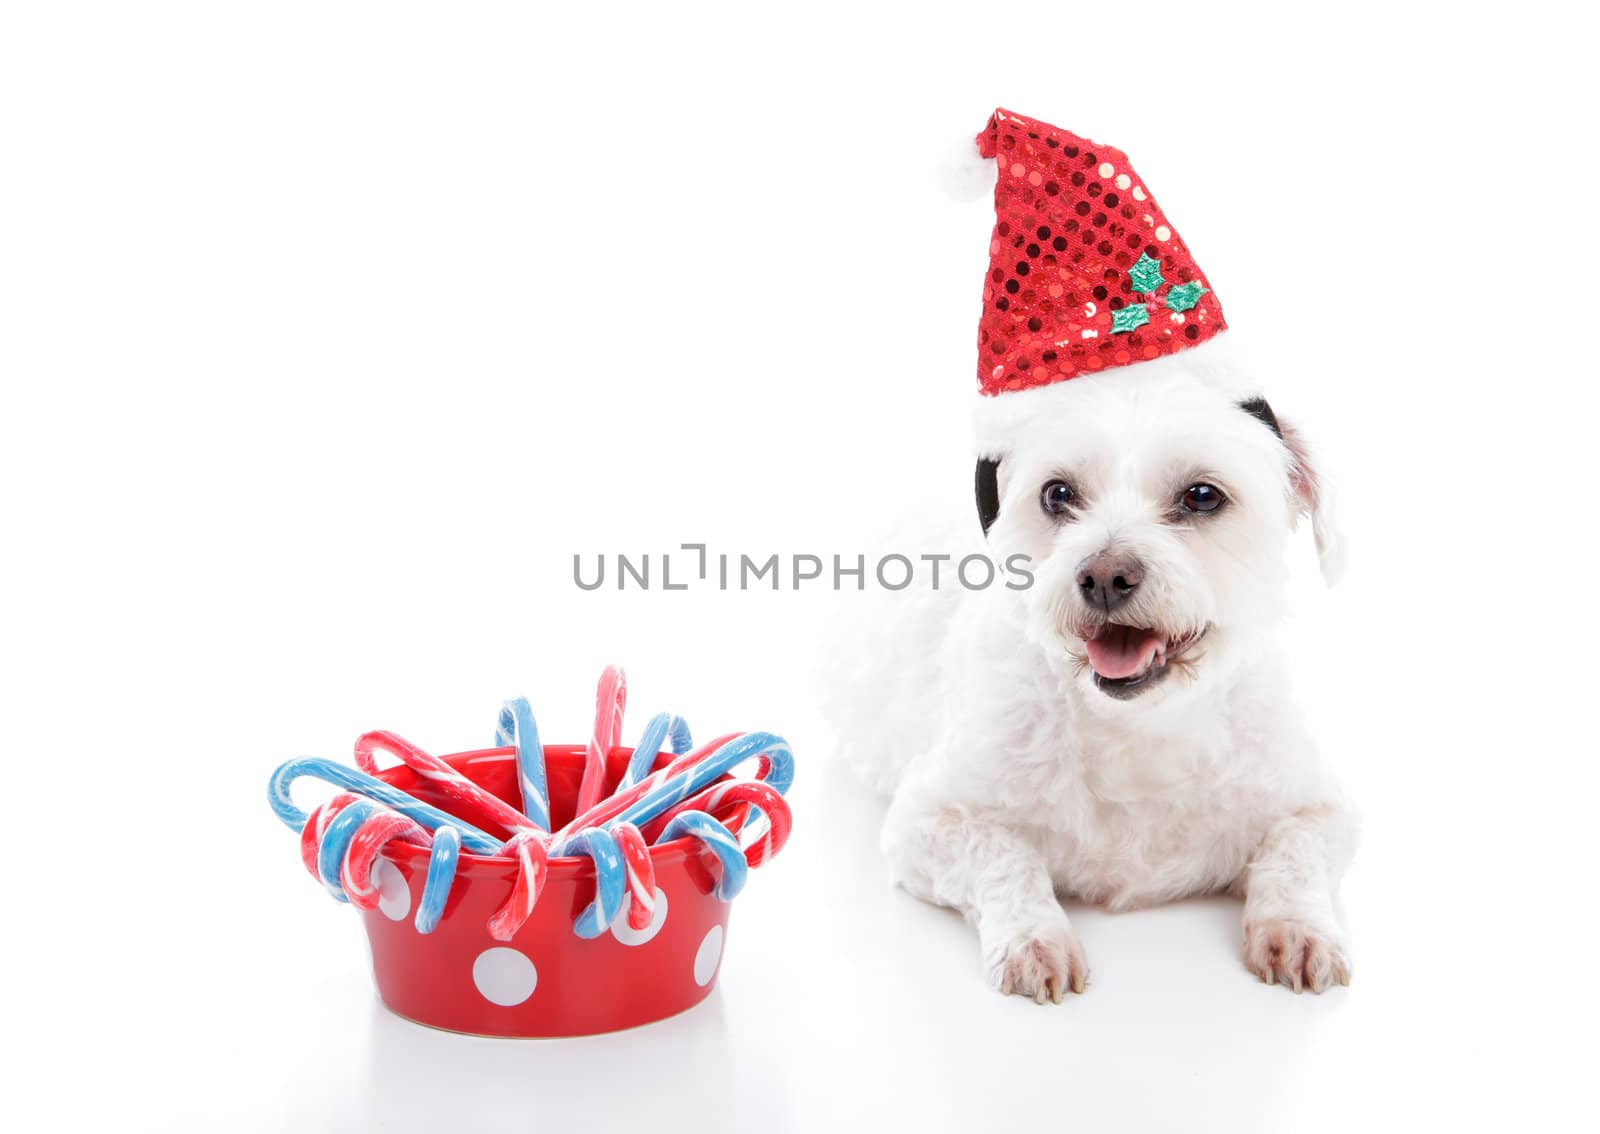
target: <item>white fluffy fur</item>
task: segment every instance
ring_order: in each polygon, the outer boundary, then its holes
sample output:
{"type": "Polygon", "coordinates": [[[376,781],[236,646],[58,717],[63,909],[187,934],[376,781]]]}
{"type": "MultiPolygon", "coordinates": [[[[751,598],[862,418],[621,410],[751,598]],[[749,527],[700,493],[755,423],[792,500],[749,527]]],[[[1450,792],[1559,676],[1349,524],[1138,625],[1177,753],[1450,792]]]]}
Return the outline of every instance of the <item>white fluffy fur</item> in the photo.
{"type": "MultiPolygon", "coordinates": [[[[1348,979],[1350,964],[1333,905],[1336,886],[1355,845],[1355,818],[1300,722],[1273,635],[1285,607],[1288,537],[1297,515],[1313,512],[1326,562],[1340,547],[1323,484],[1297,432],[1285,423],[1285,442],[1236,406],[1250,383],[1215,379],[1215,357],[1199,350],[1060,384],[981,446],[1002,454],[1000,515],[989,535],[989,555],[1030,554],[1036,579],[1031,590],[943,588],[884,595],[882,624],[859,634],[858,663],[841,665],[836,717],[849,757],[874,785],[893,794],[881,840],[897,882],[927,901],[959,909],[977,926],[987,975],[996,988],[1044,1000],[1082,989],[1088,966],[1059,895],[1121,909],[1222,890],[1244,895],[1244,960],[1262,979],[1317,991],[1348,979]],[[1110,546],[1143,560],[1147,577],[1116,621],[1205,636],[1165,678],[1132,700],[1116,700],[1096,687],[1082,640],[1095,621],[1074,584],[1079,561],[1110,546]],[[1201,479],[1223,487],[1229,502],[1215,515],[1185,519],[1172,511],[1185,487],[1201,479]],[[1080,493],[1076,517],[1065,523],[1040,508],[1040,487],[1055,476],[1069,480],[1080,493]]],[[[973,517],[959,534],[923,550],[965,553],[982,544],[973,517]]]]}

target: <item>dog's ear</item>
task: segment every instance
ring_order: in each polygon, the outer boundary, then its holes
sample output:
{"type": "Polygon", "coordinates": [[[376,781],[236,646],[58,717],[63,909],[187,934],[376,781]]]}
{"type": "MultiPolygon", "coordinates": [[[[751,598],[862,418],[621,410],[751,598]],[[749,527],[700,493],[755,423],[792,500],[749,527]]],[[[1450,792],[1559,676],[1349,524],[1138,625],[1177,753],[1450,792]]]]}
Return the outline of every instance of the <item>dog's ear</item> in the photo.
{"type": "Polygon", "coordinates": [[[1321,571],[1328,586],[1338,583],[1345,567],[1346,553],[1345,538],[1339,525],[1333,485],[1321,470],[1303,434],[1293,426],[1280,422],[1283,439],[1293,458],[1292,476],[1301,514],[1310,515],[1321,571]]]}
{"type": "Polygon", "coordinates": [[[999,459],[979,458],[976,463],[975,478],[975,497],[978,514],[985,537],[997,517],[999,509],[998,475],[999,459]]]}
{"type": "Polygon", "coordinates": [[[1270,429],[1273,433],[1281,439],[1283,435],[1278,421],[1270,405],[1265,399],[1257,397],[1239,403],[1239,408],[1251,416],[1255,417],[1270,429]]]}
{"type": "Polygon", "coordinates": [[[1298,515],[1310,516],[1321,570],[1327,584],[1332,587],[1342,576],[1345,564],[1345,539],[1339,527],[1332,485],[1322,472],[1304,435],[1296,428],[1278,418],[1264,399],[1254,398],[1240,403],[1240,408],[1258,419],[1283,441],[1292,457],[1291,482],[1296,498],[1298,515]]]}

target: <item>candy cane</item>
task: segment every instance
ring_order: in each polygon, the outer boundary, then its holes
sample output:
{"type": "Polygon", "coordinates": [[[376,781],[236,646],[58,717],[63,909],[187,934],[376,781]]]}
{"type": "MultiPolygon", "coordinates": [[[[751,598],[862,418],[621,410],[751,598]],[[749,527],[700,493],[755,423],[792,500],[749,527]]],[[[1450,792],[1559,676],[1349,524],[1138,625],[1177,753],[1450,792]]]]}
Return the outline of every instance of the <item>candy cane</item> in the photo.
{"type": "Polygon", "coordinates": [[[653,920],[655,903],[655,879],[653,862],[648,845],[639,828],[629,822],[616,825],[612,832],[626,868],[626,890],[628,897],[628,925],[635,930],[645,930],[653,920]]]}
{"type": "MultiPolygon", "coordinates": [[[[698,763],[727,744],[745,735],[742,731],[724,734],[689,752],[678,756],[663,768],[651,774],[663,778],[676,774],[698,763]]],[[[757,775],[765,775],[769,763],[764,760],[757,775]]]]}
{"type": "Polygon", "coordinates": [[[445,761],[387,730],[375,730],[359,737],[355,745],[355,760],[362,771],[374,775],[378,770],[374,753],[381,751],[394,756],[424,779],[428,780],[453,801],[476,808],[513,833],[539,829],[532,819],[463,775],[445,761]]]}
{"type": "Polygon", "coordinates": [[[423,891],[414,920],[415,930],[424,935],[434,932],[442,915],[457,868],[462,837],[454,827],[442,826],[435,831],[423,891]]]}
{"type": "Polygon", "coordinates": [[[658,843],[686,836],[697,838],[716,855],[722,866],[722,872],[714,891],[715,897],[724,902],[730,901],[741,891],[747,880],[749,867],[738,839],[731,834],[724,825],[711,816],[702,811],[685,811],[676,816],[665,828],[658,843]]]}
{"type": "Polygon", "coordinates": [[[670,733],[674,753],[681,756],[692,747],[692,738],[686,722],[675,714],[659,713],[649,721],[617,788],[619,792],[640,781],[649,774],[663,744],[670,733]]]}
{"type": "Polygon", "coordinates": [[[734,780],[716,783],[654,819],[645,827],[644,836],[656,843],[662,842],[661,832],[677,816],[689,811],[702,811],[721,821],[731,834],[742,837],[751,827],[750,808],[756,808],[766,820],[766,827],[743,851],[750,868],[757,868],[776,855],[786,843],[792,826],[792,815],[787,801],[770,786],[759,781],[734,780]]]}
{"type": "Polygon", "coordinates": [[[458,828],[463,846],[475,853],[491,855],[500,852],[502,841],[443,811],[419,800],[383,781],[352,768],[320,757],[304,757],[285,762],[276,769],[269,781],[269,802],[278,818],[293,831],[302,831],[309,816],[293,803],[291,789],[294,782],[301,777],[315,778],[361,796],[384,804],[415,820],[426,829],[435,830],[446,825],[458,828]]]}
{"type": "Polygon", "coordinates": [[[362,910],[370,910],[378,906],[380,894],[372,876],[378,854],[389,842],[397,839],[424,845],[431,841],[428,833],[414,820],[384,807],[362,823],[345,854],[340,872],[341,884],[351,904],[362,910]]]}
{"type": "Polygon", "coordinates": [[[584,769],[577,798],[576,810],[580,814],[595,806],[602,796],[608,752],[616,745],[621,729],[626,702],[626,678],[621,668],[613,665],[606,667],[601,676],[597,690],[595,723],[591,738],[586,748],[584,769]]]}
{"type": "MultiPolygon", "coordinates": [[[[578,816],[555,833],[551,840],[558,846],[563,839],[585,827],[603,827],[641,798],[714,757],[729,745],[746,737],[747,733],[728,733],[683,755],[623,792],[619,792],[578,816]]],[[[771,773],[771,760],[762,753],[756,753],[762,760],[755,774],[763,778],[771,773]]],[[[634,822],[643,825],[647,821],[635,817],[634,822]]]]}
{"type": "Polygon", "coordinates": [[[592,828],[580,832],[567,841],[562,853],[587,855],[593,859],[596,873],[596,894],[594,900],[580,913],[573,926],[574,931],[580,938],[597,938],[609,929],[621,905],[627,880],[624,862],[615,837],[610,832],[597,828],[592,828]]]}
{"type": "MultiPolygon", "coordinates": [[[[489,921],[490,934],[503,942],[511,939],[531,914],[547,875],[548,850],[543,833],[527,826],[505,844],[467,823],[420,801],[374,777],[321,758],[304,758],[284,763],[269,782],[269,800],[282,821],[303,827],[310,817],[293,805],[290,789],[294,780],[308,775],[363,794],[344,804],[330,819],[319,841],[318,877],[339,900],[347,900],[339,886],[339,868],[357,827],[372,813],[376,800],[411,818],[427,829],[454,828],[459,844],[478,854],[514,856],[519,868],[510,898],[489,921]]],[[[614,855],[615,865],[607,864],[607,894],[626,885],[620,857],[614,855]]],[[[448,895],[448,878],[437,887],[437,903],[440,909],[448,895]]],[[[619,901],[608,901],[606,905],[614,917],[619,901]]],[[[446,857],[453,878],[455,856],[446,857]]],[[[413,746],[394,737],[402,751],[413,746]]],[[[380,744],[365,749],[368,757],[380,744]]]]}
{"type": "Polygon", "coordinates": [[[498,746],[515,746],[519,785],[521,790],[523,812],[540,828],[548,831],[551,825],[546,764],[535,721],[528,699],[519,697],[505,702],[500,713],[496,739],[498,746]]]}
{"type": "Polygon", "coordinates": [[[786,792],[793,782],[793,753],[786,740],[771,733],[755,732],[746,734],[722,746],[704,759],[673,774],[671,766],[663,771],[667,774],[655,788],[649,788],[650,780],[639,786],[647,789],[618,813],[617,821],[643,822],[653,818],[702,789],[747,760],[758,759],[757,779],[766,782],[779,794],[786,792]]]}
{"type": "MultiPolygon", "coordinates": [[[[415,926],[420,934],[430,934],[437,926],[455,876],[461,843],[460,834],[453,826],[443,826],[434,832],[423,892],[415,918],[415,926]]],[[[318,861],[327,827],[333,816],[361,797],[342,791],[311,813],[301,835],[302,858],[311,874],[322,882],[318,861]]],[[[377,815],[363,823],[347,852],[339,873],[343,887],[326,887],[331,895],[341,901],[351,900],[344,891],[349,889],[347,877],[370,878],[372,860],[359,868],[352,866],[351,859],[363,835],[375,820],[377,815]]],[[[414,822],[385,809],[384,815],[400,818],[405,822],[414,822]]],[[[336,849],[330,847],[330,860],[337,854],[336,849]]],[[[427,841],[427,833],[423,831],[421,841],[427,841]]],[[[371,908],[356,901],[359,908],[371,908]]]]}
{"type": "Polygon", "coordinates": [[[518,869],[512,892],[505,904],[488,920],[488,930],[494,939],[502,942],[510,941],[531,915],[544,885],[548,868],[548,850],[541,832],[522,831],[506,844],[505,850],[516,858],[518,869]]]}
{"type": "Polygon", "coordinates": [[[741,735],[707,752],[703,749],[682,757],[638,784],[574,819],[551,839],[560,854],[574,831],[625,821],[642,824],[667,811],[748,759],[759,759],[757,775],[780,794],[787,791],[793,780],[793,753],[786,741],[770,733],[756,732],[741,735]]]}
{"type": "Polygon", "coordinates": [[[360,826],[370,817],[379,812],[379,805],[368,799],[356,799],[338,811],[328,823],[319,845],[318,866],[319,876],[325,885],[341,902],[350,900],[342,888],[341,869],[346,854],[360,826]]]}
{"type": "MultiPolygon", "coordinates": [[[[318,859],[321,842],[328,824],[336,814],[346,806],[360,797],[350,792],[340,792],[318,807],[307,818],[301,830],[300,847],[302,861],[309,873],[322,884],[321,876],[318,867],[318,859]]],[[[343,893],[338,888],[330,888],[330,893],[339,900],[345,900],[343,893]]]]}

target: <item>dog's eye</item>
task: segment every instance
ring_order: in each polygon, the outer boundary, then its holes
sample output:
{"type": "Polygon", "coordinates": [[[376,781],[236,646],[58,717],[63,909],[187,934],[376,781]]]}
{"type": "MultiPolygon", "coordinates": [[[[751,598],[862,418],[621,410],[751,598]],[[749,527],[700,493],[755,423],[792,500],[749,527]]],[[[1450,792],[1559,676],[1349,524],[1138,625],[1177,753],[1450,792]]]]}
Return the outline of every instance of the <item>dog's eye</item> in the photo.
{"type": "Polygon", "coordinates": [[[1041,505],[1048,514],[1059,515],[1067,513],[1075,494],[1072,489],[1065,481],[1053,480],[1044,485],[1041,491],[1041,505]]]}
{"type": "Polygon", "coordinates": [[[1181,499],[1182,508],[1191,513],[1207,513],[1214,512],[1223,504],[1225,499],[1221,491],[1213,485],[1200,483],[1188,486],[1181,499]]]}

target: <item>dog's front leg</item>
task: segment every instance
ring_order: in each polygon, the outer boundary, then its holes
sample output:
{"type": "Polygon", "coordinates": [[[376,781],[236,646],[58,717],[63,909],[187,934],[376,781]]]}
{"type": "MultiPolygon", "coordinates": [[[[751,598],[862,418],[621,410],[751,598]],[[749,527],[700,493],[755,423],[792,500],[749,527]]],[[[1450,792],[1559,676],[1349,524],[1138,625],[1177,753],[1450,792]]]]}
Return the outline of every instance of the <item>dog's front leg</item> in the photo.
{"type": "Polygon", "coordinates": [[[883,828],[883,845],[897,882],[920,899],[961,911],[978,929],[986,972],[992,985],[1001,991],[1059,1003],[1067,991],[1082,993],[1088,972],[1085,955],[1054,892],[1045,858],[1020,830],[998,818],[939,801],[935,795],[913,785],[904,785],[892,804],[883,828]]]}
{"type": "Polygon", "coordinates": [[[1280,983],[1298,992],[1307,987],[1318,994],[1335,982],[1348,985],[1351,970],[1345,940],[1334,913],[1333,896],[1349,857],[1353,839],[1353,819],[1340,807],[1329,805],[1302,809],[1273,823],[1252,858],[1245,874],[1244,957],[1247,967],[1267,983],[1280,983]]]}

